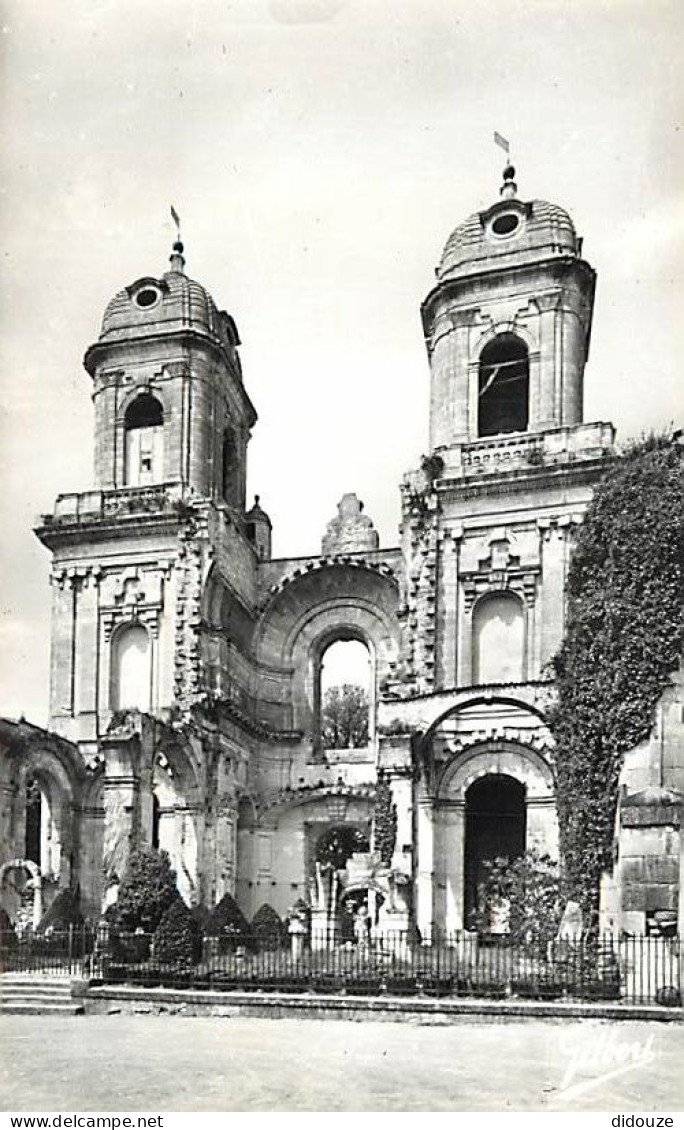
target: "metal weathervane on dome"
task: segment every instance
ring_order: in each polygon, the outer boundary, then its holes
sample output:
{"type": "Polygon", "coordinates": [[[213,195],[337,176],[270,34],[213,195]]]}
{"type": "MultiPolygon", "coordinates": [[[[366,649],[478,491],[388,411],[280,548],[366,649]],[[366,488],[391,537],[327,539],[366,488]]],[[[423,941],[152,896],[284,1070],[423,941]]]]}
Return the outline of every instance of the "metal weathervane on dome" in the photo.
{"type": "Polygon", "coordinates": [[[180,217],[172,204],[170,207],[171,216],[176,228],[176,239],[173,244],[172,253],[170,260],[172,270],[183,272],[185,261],[183,254],[184,248],[181,237],[180,217]]]}
{"type": "Polygon", "coordinates": [[[517,186],[515,182],[515,169],[511,162],[509,141],[498,132],[494,130],[494,141],[496,145],[506,153],[507,163],[503,173],[503,184],[500,190],[500,195],[504,197],[514,197],[517,193],[517,186]]]}

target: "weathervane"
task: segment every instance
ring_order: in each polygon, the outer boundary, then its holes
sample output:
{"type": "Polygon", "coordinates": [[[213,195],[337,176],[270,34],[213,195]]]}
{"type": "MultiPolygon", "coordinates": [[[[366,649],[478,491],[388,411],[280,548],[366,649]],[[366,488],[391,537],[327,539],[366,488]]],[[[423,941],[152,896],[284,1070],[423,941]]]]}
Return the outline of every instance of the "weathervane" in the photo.
{"type": "Polygon", "coordinates": [[[506,197],[515,196],[517,192],[517,186],[515,182],[515,170],[511,162],[509,141],[498,132],[494,130],[494,141],[496,145],[506,153],[507,161],[503,174],[504,182],[499,194],[506,197]]]}
{"type": "Polygon", "coordinates": [[[181,241],[181,237],[180,218],[178,214],[173,205],[170,206],[170,211],[172,219],[176,227],[177,237],[177,241],[180,242],[181,241]]]}
{"type": "Polygon", "coordinates": [[[181,238],[180,217],[172,204],[170,210],[172,219],[176,227],[176,239],[173,244],[172,253],[170,260],[172,269],[182,272],[185,265],[185,260],[183,256],[184,247],[181,238]]]}

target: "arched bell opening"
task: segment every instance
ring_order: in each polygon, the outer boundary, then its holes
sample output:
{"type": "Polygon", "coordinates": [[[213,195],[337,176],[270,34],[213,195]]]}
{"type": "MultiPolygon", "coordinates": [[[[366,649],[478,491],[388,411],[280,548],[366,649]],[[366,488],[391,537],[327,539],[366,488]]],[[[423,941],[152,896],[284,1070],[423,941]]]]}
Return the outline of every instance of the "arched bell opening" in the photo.
{"type": "Polygon", "coordinates": [[[124,449],[125,457],[124,482],[126,486],[140,486],[162,482],[164,477],[163,470],[163,434],[164,418],[162,405],[152,394],[145,392],[136,397],[127,408],[124,419],[124,449]]]}
{"type": "Polygon", "coordinates": [[[478,435],[482,437],[527,430],[529,419],[529,357],[527,345],[516,334],[504,333],[498,335],[484,347],[480,356],[478,388],[478,435]]]}

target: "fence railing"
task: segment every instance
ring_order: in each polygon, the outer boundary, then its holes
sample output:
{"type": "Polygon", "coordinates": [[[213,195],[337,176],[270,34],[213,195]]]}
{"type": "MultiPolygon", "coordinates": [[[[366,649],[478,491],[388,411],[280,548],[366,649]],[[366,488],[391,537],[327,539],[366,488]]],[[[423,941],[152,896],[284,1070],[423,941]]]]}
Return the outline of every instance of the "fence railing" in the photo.
{"type": "Polygon", "coordinates": [[[434,930],[421,938],[407,933],[388,933],[364,941],[340,943],[325,935],[307,934],[290,938],[227,934],[220,937],[195,938],[192,948],[161,946],[150,934],[124,934],[106,927],[81,927],[44,934],[0,934],[0,958],[2,971],[80,974],[106,983],[203,989],[333,993],[441,997],[466,996],[547,1000],[613,1001],[634,1004],[681,1005],[679,938],[610,935],[515,943],[505,936],[482,937],[470,932],[447,933],[434,930]]]}
{"type": "Polygon", "coordinates": [[[28,929],[21,934],[6,930],[0,932],[0,972],[60,974],[75,976],[83,973],[84,965],[89,965],[97,943],[97,930],[89,926],[81,925],[59,930],[49,929],[41,934],[28,929]]]}

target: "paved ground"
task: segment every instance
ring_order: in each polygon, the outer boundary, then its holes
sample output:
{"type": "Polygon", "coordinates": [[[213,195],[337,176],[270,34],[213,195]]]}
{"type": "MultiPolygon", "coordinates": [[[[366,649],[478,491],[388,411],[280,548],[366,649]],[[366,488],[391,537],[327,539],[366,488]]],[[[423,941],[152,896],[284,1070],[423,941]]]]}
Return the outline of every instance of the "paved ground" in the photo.
{"type": "Polygon", "coordinates": [[[439,1027],[405,1023],[119,1015],[78,1017],[0,1016],[0,1098],[3,1110],[74,1111],[387,1111],[559,1110],[666,1111],[684,1110],[684,1024],[578,1021],[480,1022],[470,1019],[439,1027]]]}

